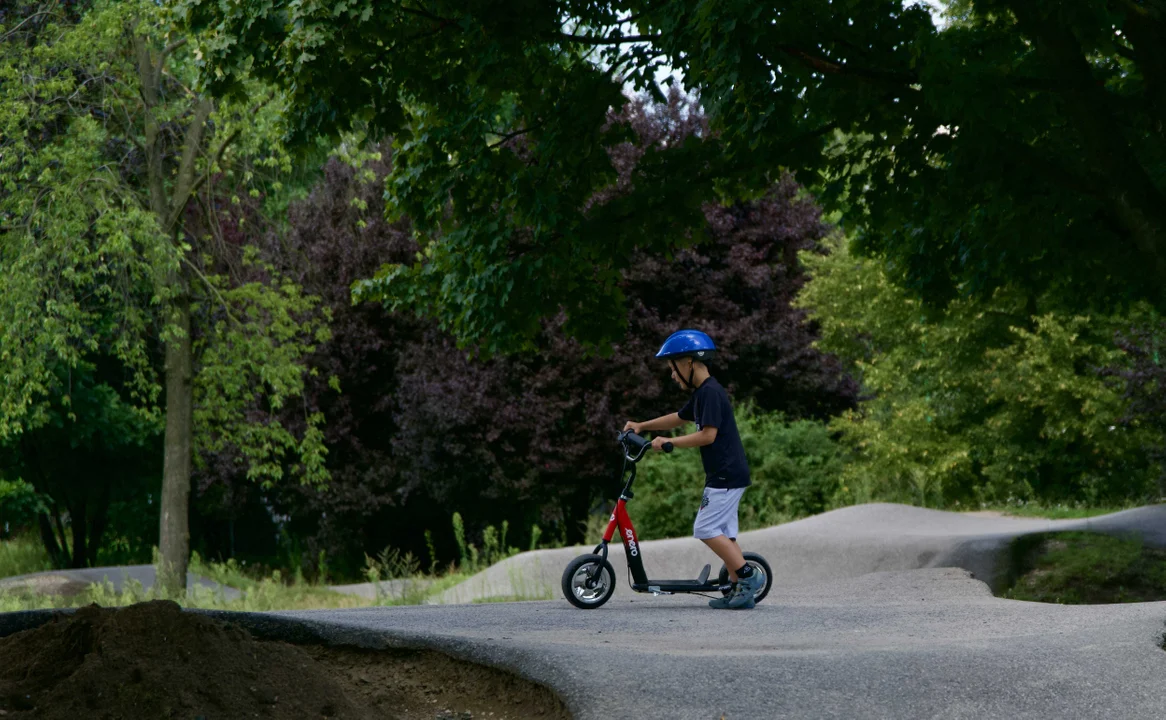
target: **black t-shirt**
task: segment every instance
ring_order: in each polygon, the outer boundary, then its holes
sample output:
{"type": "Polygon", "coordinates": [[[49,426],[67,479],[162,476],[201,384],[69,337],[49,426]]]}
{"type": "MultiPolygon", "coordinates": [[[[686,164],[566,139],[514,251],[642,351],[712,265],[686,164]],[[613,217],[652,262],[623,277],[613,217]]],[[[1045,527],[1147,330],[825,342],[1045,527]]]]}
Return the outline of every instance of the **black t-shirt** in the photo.
{"type": "Polygon", "coordinates": [[[679,417],[686,421],[695,421],[698,430],[708,427],[717,427],[717,436],[712,444],[700,447],[701,457],[706,475],[706,488],[742,488],[751,485],[748,465],[727,392],[714,378],[710,377],[695,390],[687,403],[679,412],[679,417]]]}

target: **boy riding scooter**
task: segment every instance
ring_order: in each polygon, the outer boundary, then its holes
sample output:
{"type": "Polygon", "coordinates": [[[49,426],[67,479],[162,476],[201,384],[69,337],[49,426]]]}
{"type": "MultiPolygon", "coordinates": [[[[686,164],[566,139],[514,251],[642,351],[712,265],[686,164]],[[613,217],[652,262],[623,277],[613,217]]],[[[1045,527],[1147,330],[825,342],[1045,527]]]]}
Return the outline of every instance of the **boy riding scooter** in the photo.
{"type": "Polygon", "coordinates": [[[691,393],[690,399],[679,412],[644,422],[628,421],[624,427],[638,435],[650,431],[668,431],[695,421],[697,432],[673,438],[657,437],[651,443],[653,449],[663,451],[668,443],[677,448],[699,447],[706,480],[702,500],[694,524],[694,536],[704,542],[724,563],[734,587],[727,596],[710,600],[709,606],[718,609],[750,609],[754,607],[754,594],[766,580],[748,564],[736,541],[738,529],[738,506],[745,489],[751,484],[748,465],[727,392],[710,374],[706,364],[716,352],[715,344],[707,334],[694,330],[682,330],[670,335],[655,357],[667,360],[673,381],[691,393]]]}

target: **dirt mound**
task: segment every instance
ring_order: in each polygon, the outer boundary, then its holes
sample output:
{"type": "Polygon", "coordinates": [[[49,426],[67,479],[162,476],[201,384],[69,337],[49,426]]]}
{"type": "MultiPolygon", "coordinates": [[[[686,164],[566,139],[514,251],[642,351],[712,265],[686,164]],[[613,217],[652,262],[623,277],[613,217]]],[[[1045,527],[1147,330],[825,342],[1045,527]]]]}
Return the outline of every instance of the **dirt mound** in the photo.
{"type": "Polygon", "coordinates": [[[186,613],[174,602],[156,601],[114,610],[90,606],[40,627],[0,639],[0,714],[6,718],[35,717],[48,720],[166,718],[215,720],[221,718],[329,718],[357,720],[431,718],[456,711],[452,717],[535,717],[569,719],[560,701],[546,689],[516,677],[433,653],[414,651],[375,652],[346,649],[301,647],[285,643],[258,641],[243,629],[194,613],[186,613]],[[460,677],[460,685],[448,681],[460,677]]]}

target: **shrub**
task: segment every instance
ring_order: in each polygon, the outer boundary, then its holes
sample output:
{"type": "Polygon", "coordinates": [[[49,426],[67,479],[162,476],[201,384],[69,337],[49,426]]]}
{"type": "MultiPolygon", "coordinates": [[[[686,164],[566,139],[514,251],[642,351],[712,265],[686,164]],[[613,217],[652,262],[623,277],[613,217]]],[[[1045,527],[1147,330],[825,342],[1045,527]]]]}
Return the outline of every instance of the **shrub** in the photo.
{"type": "Polygon", "coordinates": [[[46,512],[43,501],[33,487],[22,480],[9,481],[0,479],[0,538],[6,538],[20,530],[31,527],[36,520],[37,513],[46,512]]]}

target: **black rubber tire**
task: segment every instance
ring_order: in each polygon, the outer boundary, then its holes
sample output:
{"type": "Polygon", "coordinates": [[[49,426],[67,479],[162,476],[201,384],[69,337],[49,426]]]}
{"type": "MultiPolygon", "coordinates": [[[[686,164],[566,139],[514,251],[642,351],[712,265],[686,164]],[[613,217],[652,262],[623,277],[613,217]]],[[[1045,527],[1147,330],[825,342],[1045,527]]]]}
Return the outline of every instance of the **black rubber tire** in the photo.
{"type": "Polygon", "coordinates": [[[585,554],[575,558],[566,567],[561,578],[561,588],[565,598],[574,606],[581,609],[594,609],[600,607],[607,602],[615,591],[616,581],[616,576],[610,563],[599,555],[593,554],[585,554]],[[592,571],[598,563],[602,566],[597,579],[601,585],[598,594],[590,598],[576,592],[575,583],[575,577],[581,570],[592,571]]]}
{"type": "MultiPolygon", "coordinates": [[[[759,554],[752,552],[744,552],[743,555],[747,563],[753,567],[755,572],[759,571],[763,572],[766,579],[765,583],[754,595],[754,602],[757,603],[762,601],[769,593],[773,583],[773,574],[767,561],[759,554]]],[[[719,574],[719,583],[724,584],[729,582],[728,570],[723,564],[719,574]]],[[[729,591],[725,590],[721,593],[727,596],[729,591]]]]}

